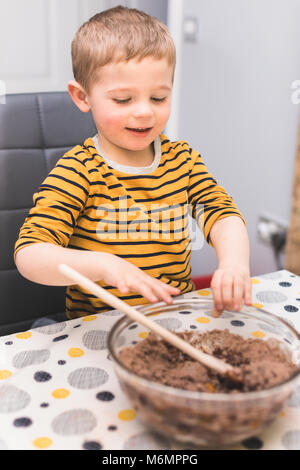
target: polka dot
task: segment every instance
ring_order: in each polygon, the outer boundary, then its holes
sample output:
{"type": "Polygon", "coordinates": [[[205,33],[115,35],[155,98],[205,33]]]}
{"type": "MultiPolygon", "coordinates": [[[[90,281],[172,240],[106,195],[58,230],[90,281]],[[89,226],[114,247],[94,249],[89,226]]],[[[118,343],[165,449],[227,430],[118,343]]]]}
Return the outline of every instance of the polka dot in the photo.
{"type": "Polygon", "coordinates": [[[97,318],[97,316],[95,315],[88,315],[90,316],[83,317],[82,320],[83,321],[87,322],[96,320],[97,318]]]}
{"type": "Polygon", "coordinates": [[[49,407],[49,403],[44,403],[46,402],[42,403],[41,402],[40,407],[45,408],[49,407]]]}
{"type": "Polygon", "coordinates": [[[21,417],[23,418],[18,418],[14,420],[13,424],[17,427],[27,427],[31,425],[32,424],[32,420],[31,419],[26,417],[21,417]]]}
{"type": "Polygon", "coordinates": [[[197,326],[195,325],[190,325],[190,329],[197,329],[197,326]]]}
{"type": "Polygon", "coordinates": [[[148,450],[149,448],[153,450],[164,450],[170,448],[170,441],[163,436],[158,435],[149,431],[146,431],[132,436],[124,442],[123,450],[148,450]]]}
{"type": "Polygon", "coordinates": [[[257,330],[257,331],[252,332],[252,336],[256,338],[262,338],[266,337],[266,333],[262,332],[264,331],[257,330]]]}
{"type": "Polygon", "coordinates": [[[239,327],[241,327],[245,325],[246,324],[242,321],[238,320],[233,320],[230,322],[232,326],[239,327]]]}
{"type": "Polygon", "coordinates": [[[107,348],[107,345],[108,331],[100,330],[91,330],[89,331],[88,331],[84,334],[82,339],[84,346],[90,350],[102,350],[107,348]]]}
{"type": "Polygon", "coordinates": [[[283,302],[287,301],[288,297],[280,292],[274,291],[260,291],[256,293],[256,296],[259,301],[263,303],[276,303],[283,302]]]}
{"type": "Polygon", "coordinates": [[[164,327],[170,330],[175,330],[179,329],[182,325],[182,322],[175,318],[166,318],[162,319],[154,320],[155,322],[164,327]]]}
{"type": "Polygon", "coordinates": [[[51,374],[45,371],[39,371],[34,374],[34,380],[37,382],[46,382],[50,380],[51,380],[52,377],[51,374]]]}
{"type": "Polygon", "coordinates": [[[97,399],[101,401],[111,401],[115,398],[114,394],[108,391],[101,391],[103,392],[99,392],[96,396],[97,399]]]}
{"type": "Polygon", "coordinates": [[[12,372],[8,370],[0,370],[0,380],[3,380],[7,379],[12,376],[12,372]]]}
{"type": "Polygon", "coordinates": [[[290,450],[300,450],[300,430],[293,430],[295,431],[290,431],[285,433],[282,438],[282,444],[285,449],[290,450]]]}
{"type": "Polygon", "coordinates": [[[5,384],[5,385],[0,386],[0,413],[6,413],[18,411],[26,407],[30,402],[30,395],[26,392],[12,385],[5,384]]]}
{"type": "Polygon", "coordinates": [[[109,377],[105,370],[98,368],[88,367],[77,369],[68,375],[68,382],[72,387],[83,390],[84,389],[91,389],[97,387],[106,383],[109,377]]]}
{"type": "Polygon", "coordinates": [[[82,447],[83,447],[84,450],[100,450],[102,449],[102,445],[99,442],[95,441],[88,441],[84,443],[82,447]]]}
{"type": "Polygon", "coordinates": [[[209,296],[211,293],[211,291],[207,290],[200,290],[197,292],[199,296],[209,296]]]}
{"type": "Polygon", "coordinates": [[[36,438],[33,442],[34,447],[38,448],[39,449],[44,449],[48,448],[52,445],[53,441],[50,438],[46,437],[38,437],[40,438],[36,438]]]}
{"type": "Polygon", "coordinates": [[[66,389],[62,388],[61,389],[57,389],[52,392],[52,396],[57,399],[63,399],[69,396],[70,395],[70,391],[66,389]]]}
{"type": "Polygon", "coordinates": [[[299,311],[299,308],[296,307],[292,305],[286,305],[285,304],[284,309],[288,312],[294,313],[299,311]]]}
{"type": "Polygon", "coordinates": [[[58,363],[59,365],[63,365],[67,363],[66,362],[65,360],[59,360],[58,363]]]}
{"type": "Polygon", "coordinates": [[[30,331],[29,331],[21,333],[20,333],[16,335],[16,338],[21,339],[27,339],[31,338],[32,334],[30,331]]]}
{"type": "Polygon", "coordinates": [[[127,409],[120,411],[118,414],[118,418],[122,421],[130,421],[135,419],[136,417],[136,411],[133,409],[127,409]]]}
{"type": "Polygon", "coordinates": [[[40,327],[46,326],[52,324],[57,323],[56,321],[50,318],[46,317],[40,317],[33,322],[31,326],[31,329],[34,329],[40,327]]]}
{"type": "Polygon", "coordinates": [[[288,282],[279,282],[279,285],[282,287],[291,287],[292,285],[292,283],[288,282]]]}
{"type": "Polygon", "coordinates": [[[32,350],[22,351],[16,354],[13,358],[12,362],[14,367],[20,369],[34,364],[38,364],[46,362],[50,357],[50,351],[47,349],[44,349],[40,350],[32,350]]]}
{"type": "Polygon", "coordinates": [[[242,442],[243,445],[248,449],[261,449],[263,446],[263,441],[257,437],[252,437],[243,441],[242,442]]]}
{"type": "Polygon", "coordinates": [[[48,325],[47,325],[37,328],[35,328],[35,332],[48,335],[56,334],[62,331],[66,328],[66,322],[57,322],[59,323],[55,323],[48,325]]]}
{"type": "Polygon", "coordinates": [[[136,328],[139,326],[136,324],[134,324],[130,326],[127,328],[131,330],[136,328]]]}
{"type": "Polygon", "coordinates": [[[142,340],[143,339],[147,338],[149,333],[147,332],[142,332],[140,334],[139,332],[138,338],[139,336],[142,340]]]}
{"type": "Polygon", "coordinates": [[[69,356],[74,358],[83,356],[84,355],[84,351],[82,349],[78,348],[71,348],[68,350],[68,354],[69,356]]]}
{"type": "Polygon", "coordinates": [[[101,316],[121,316],[122,314],[122,313],[116,310],[109,310],[107,311],[101,312],[101,316]]]}
{"type": "Polygon", "coordinates": [[[185,314],[183,315],[187,314],[191,314],[193,312],[189,311],[183,310],[185,311],[179,311],[179,314],[185,314]]]}
{"type": "Polygon", "coordinates": [[[13,341],[9,341],[5,342],[5,345],[12,345],[13,343],[13,341]]]}
{"type": "Polygon", "coordinates": [[[257,279],[253,278],[254,279],[251,279],[252,284],[258,284],[261,282],[257,279]]]}
{"type": "Polygon", "coordinates": [[[264,307],[264,305],[259,303],[254,303],[253,302],[252,307],[259,309],[265,308],[264,307]]]}
{"type": "Polygon", "coordinates": [[[78,435],[92,431],[97,425],[97,421],[93,413],[87,409],[74,409],[63,412],[59,415],[52,421],[51,425],[54,432],[60,435],[70,436],[71,435],[78,435]]]}
{"type": "Polygon", "coordinates": [[[109,427],[107,428],[109,431],[113,431],[117,430],[117,426],[113,425],[109,425],[111,426],[107,426],[109,427]]]}
{"type": "Polygon", "coordinates": [[[63,335],[56,337],[52,340],[53,342],[57,342],[65,339],[68,338],[69,335],[63,335]]]}
{"type": "Polygon", "coordinates": [[[195,319],[198,323],[206,324],[210,322],[210,319],[206,317],[199,317],[195,319]]]}

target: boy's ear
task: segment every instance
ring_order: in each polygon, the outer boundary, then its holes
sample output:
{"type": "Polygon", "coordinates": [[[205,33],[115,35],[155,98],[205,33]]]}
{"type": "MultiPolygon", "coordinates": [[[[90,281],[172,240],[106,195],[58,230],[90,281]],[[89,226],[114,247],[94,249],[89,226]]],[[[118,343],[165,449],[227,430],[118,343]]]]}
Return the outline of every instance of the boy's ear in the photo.
{"type": "Polygon", "coordinates": [[[79,109],[83,112],[89,112],[91,108],[88,102],[88,97],[85,91],[79,83],[74,80],[71,80],[68,84],[68,91],[73,101],[79,109]]]}

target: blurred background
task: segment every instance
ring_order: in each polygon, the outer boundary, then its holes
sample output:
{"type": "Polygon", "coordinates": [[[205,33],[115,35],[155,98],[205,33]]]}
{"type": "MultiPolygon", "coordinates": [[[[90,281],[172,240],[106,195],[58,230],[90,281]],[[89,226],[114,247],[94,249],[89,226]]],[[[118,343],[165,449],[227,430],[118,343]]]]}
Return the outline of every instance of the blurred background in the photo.
{"type": "MultiPolygon", "coordinates": [[[[87,0],[0,0],[0,60],[1,106],[5,101],[5,94],[47,91],[66,91],[67,82],[73,78],[71,64],[70,46],[74,35],[80,25],[97,12],[120,4],[141,9],[155,16],[169,26],[177,48],[177,61],[171,117],[165,132],[171,140],[183,139],[200,152],[209,170],[234,199],[246,220],[251,244],[251,276],[268,273],[285,267],[285,242],[291,215],[292,192],[294,178],[300,96],[300,0],[135,0],[129,1],[87,0]]],[[[192,257],[193,277],[212,273],[218,267],[214,250],[205,243],[200,250],[196,242],[192,257]]]]}

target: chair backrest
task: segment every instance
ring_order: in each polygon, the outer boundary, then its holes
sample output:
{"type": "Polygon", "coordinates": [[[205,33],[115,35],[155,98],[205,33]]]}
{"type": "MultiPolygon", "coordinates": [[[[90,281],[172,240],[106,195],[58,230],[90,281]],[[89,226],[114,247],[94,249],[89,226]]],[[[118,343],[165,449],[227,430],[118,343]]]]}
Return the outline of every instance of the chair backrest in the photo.
{"type": "Polygon", "coordinates": [[[26,328],[27,322],[46,315],[65,311],[65,288],[61,287],[45,286],[28,281],[19,274],[14,263],[13,254],[14,245],[18,236],[20,228],[33,204],[32,197],[34,193],[61,156],[68,150],[96,133],[94,122],[90,113],[82,113],[75,105],[67,92],[49,92],[45,93],[12,94],[6,96],[5,104],[0,104],[0,336],[26,328]]]}

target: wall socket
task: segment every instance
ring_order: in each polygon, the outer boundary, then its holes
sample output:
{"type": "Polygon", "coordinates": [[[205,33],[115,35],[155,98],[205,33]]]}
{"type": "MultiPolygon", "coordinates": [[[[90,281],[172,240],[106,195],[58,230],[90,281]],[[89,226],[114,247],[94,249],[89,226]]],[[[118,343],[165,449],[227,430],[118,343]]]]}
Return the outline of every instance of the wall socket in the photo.
{"type": "Polygon", "coordinates": [[[275,217],[268,214],[263,214],[259,216],[257,228],[258,238],[263,242],[270,245],[272,244],[271,239],[272,235],[282,233],[286,233],[288,229],[288,224],[280,220],[275,217]]]}

